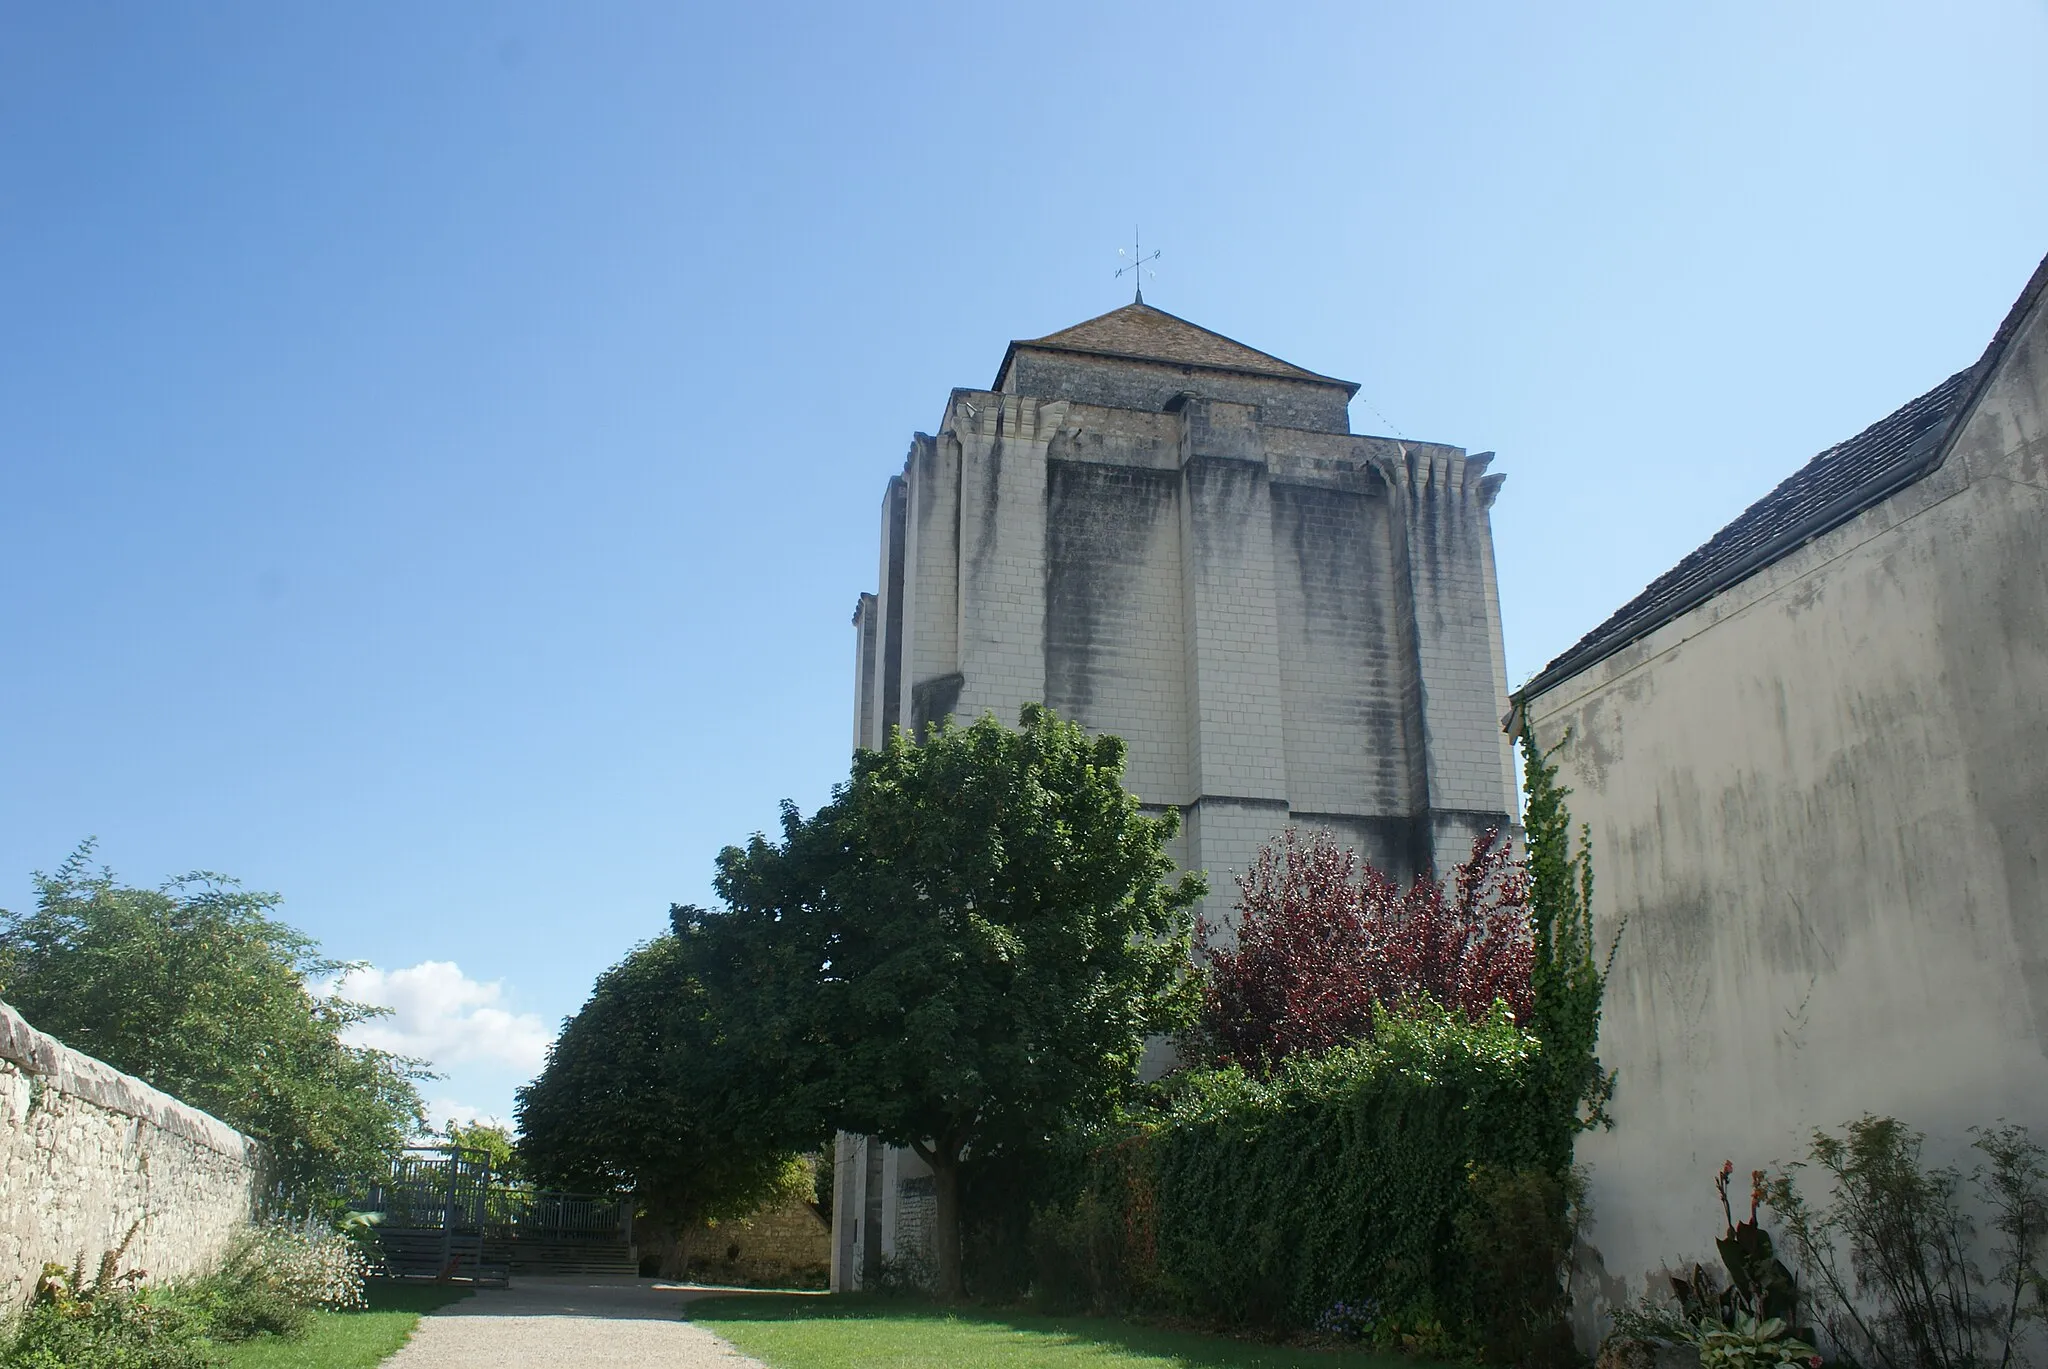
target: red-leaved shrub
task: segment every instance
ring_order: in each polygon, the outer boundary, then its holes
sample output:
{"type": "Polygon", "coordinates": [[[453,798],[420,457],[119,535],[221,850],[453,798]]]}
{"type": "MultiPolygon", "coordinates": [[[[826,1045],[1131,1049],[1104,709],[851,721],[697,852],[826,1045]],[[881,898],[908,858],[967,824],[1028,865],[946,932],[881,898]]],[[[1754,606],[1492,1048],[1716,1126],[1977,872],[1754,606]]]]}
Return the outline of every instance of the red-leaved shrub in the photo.
{"type": "Polygon", "coordinates": [[[1518,1018],[1525,1018],[1531,1001],[1532,942],[1528,912],[1529,878],[1503,835],[1492,831],[1475,841],[1469,859],[1455,870],[1450,889],[1425,875],[1403,892],[1395,881],[1318,831],[1305,842],[1292,828],[1264,848],[1240,879],[1235,946],[1219,944],[1217,927],[1198,923],[1198,944],[1208,957],[1203,1020],[1221,1058],[1264,1074],[1291,1054],[1321,1051],[1370,1034],[1375,1004],[1396,1007],[1424,996],[1477,1021],[1502,1000],[1518,1018]]]}

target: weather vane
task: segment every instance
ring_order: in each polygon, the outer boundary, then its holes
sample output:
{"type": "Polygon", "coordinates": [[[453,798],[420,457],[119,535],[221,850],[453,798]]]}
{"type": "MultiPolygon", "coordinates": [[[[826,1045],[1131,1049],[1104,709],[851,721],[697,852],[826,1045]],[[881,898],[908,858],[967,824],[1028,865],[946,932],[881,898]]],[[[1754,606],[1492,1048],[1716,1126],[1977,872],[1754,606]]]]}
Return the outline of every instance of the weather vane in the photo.
{"type": "MultiPolygon", "coordinates": [[[[1134,278],[1136,303],[1143,304],[1142,283],[1149,263],[1159,258],[1161,254],[1158,249],[1148,255],[1141,254],[1137,228],[1134,226],[1134,243],[1128,253],[1122,248],[1117,249],[1119,257],[1128,259],[1115,273],[1117,279],[1129,272],[1134,278]]],[[[1155,278],[1157,272],[1150,272],[1155,278]]]]}

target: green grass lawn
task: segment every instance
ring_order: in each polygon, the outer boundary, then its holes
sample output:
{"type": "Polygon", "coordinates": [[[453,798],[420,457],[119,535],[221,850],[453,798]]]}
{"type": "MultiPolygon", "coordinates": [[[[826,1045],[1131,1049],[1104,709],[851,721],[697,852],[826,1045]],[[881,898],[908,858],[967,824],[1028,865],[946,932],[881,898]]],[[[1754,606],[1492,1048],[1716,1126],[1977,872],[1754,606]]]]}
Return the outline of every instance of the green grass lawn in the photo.
{"type": "Polygon", "coordinates": [[[228,1369],[369,1369],[403,1346],[422,1315],[470,1294],[468,1289],[425,1285],[392,1285],[372,1283],[367,1290],[368,1305],[364,1310],[318,1313],[312,1331],[302,1340],[285,1340],[267,1336],[223,1348],[228,1369]]]}
{"type": "Polygon", "coordinates": [[[897,1299],[763,1295],[708,1299],[690,1304],[689,1316],[775,1369],[840,1369],[852,1365],[894,1369],[1219,1369],[1413,1369],[1416,1362],[1365,1351],[1279,1347],[1190,1332],[1146,1327],[1106,1318],[1033,1316],[968,1309],[947,1310],[897,1299]]]}

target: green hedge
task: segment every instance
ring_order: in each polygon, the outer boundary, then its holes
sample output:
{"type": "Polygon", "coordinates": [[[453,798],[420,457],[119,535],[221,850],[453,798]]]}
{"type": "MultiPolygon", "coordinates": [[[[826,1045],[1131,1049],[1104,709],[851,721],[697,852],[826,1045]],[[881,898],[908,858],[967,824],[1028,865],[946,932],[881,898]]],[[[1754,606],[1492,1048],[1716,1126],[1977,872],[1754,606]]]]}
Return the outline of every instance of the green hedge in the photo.
{"type": "Polygon", "coordinates": [[[1411,1017],[1382,1016],[1371,1040],[1286,1065],[1272,1080],[1259,1080],[1237,1070],[1191,1072],[1175,1078],[1164,1109],[1094,1147],[1078,1194],[1040,1208],[1032,1230],[1036,1289],[1051,1300],[1157,1307],[1234,1323],[1311,1327],[1338,1302],[1404,1321],[1470,1327],[1474,1281],[1458,1233],[1458,1217],[1471,1201],[1473,1168],[1547,1171],[1545,1105],[1538,1088],[1538,1043],[1501,1012],[1479,1025],[1429,1010],[1411,1017]]]}

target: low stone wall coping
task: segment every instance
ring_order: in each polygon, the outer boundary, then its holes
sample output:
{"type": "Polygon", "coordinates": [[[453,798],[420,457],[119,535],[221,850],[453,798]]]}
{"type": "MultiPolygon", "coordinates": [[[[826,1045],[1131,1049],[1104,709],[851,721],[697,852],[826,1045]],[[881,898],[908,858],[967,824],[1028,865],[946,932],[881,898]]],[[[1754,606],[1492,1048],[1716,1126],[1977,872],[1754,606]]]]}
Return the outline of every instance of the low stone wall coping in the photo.
{"type": "Polygon", "coordinates": [[[31,1026],[12,1006],[0,1000],[0,1057],[13,1062],[29,1075],[41,1077],[60,1092],[144,1122],[254,1168],[261,1167],[262,1145],[216,1118],[61,1042],[31,1026]]]}

